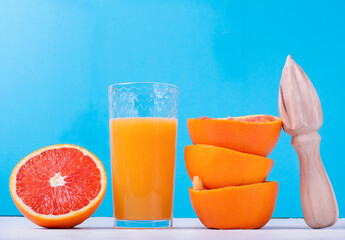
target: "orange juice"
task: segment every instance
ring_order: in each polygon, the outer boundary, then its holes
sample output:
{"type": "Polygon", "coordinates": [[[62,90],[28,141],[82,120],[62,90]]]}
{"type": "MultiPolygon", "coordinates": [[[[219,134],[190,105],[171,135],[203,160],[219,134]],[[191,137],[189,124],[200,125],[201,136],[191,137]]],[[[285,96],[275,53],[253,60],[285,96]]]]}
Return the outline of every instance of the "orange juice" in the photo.
{"type": "Polygon", "coordinates": [[[110,129],[112,172],[114,208],[114,214],[116,219],[127,220],[171,220],[172,214],[175,162],[177,120],[166,118],[148,118],[119,118],[110,120],[110,129]]]}

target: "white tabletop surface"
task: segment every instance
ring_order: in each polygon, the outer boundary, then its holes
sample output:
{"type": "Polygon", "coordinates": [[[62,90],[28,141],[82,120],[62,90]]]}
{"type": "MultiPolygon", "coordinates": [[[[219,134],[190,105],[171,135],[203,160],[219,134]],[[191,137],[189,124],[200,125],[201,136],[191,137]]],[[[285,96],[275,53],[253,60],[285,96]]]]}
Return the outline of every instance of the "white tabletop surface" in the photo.
{"type": "Polygon", "coordinates": [[[329,228],[319,229],[309,229],[302,219],[271,219],[269,223],[261,229],[255,230],[214,230],[207,229],[202,225],[198,219],[194,218],[187,219],[183,218],[174,219],[174,227],[171,229],[151,229],[139,230],[117,229],[113,228],[113,218],[98,217],[90,218],[80,225],[72,229],[47,229],[39,227],[23,217],[0,217],[0,240],[23,239],[48,240],[57,239],[72,240],[85,239],[95,239],[99,240],[112,239],[148,239],[152,240],[159,239],[165,240],[174,239],[195,239],[199,240],[228,239],[253,239],[257,240],[262,239],[345,239],[345,219],[341,219],[333,226],[329,228]]]}

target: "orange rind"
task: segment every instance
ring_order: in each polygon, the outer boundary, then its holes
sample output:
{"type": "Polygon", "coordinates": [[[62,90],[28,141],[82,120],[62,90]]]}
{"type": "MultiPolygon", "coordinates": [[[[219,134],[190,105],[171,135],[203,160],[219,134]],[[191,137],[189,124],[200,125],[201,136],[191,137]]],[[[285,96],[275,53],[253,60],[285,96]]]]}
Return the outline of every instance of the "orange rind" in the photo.
{"type": "Polygon", "coordinates": [[[216,146],[230,149],[241,152],[267,157],[273,150],[279,138],[283,121],[277,117],[266,115],[250,115],[250,116],[226,118],[207,118],[205,117],[193,119],[187,119],[187,126],[193,144],[203,144],[216,146]]]}
{"type": "Polygon", "coordinates": [[[228,187],[209,190],[195,190],[191,187],[189,190],[191,202],[194,209],[202,224],[208,228],[225,229],[255,229],[263,227],[270,219],[273,213],[278,193],[278,182],[274,181],[272,182],[267,182],[242,186],[228,187]]]}
{"type": "Polygon", "coordinates": [[[190,145],[185,147],[185,162],[187,171],[191,180],[192,180],[194,176],[198,176],[202,180],[203,186],[207,189],[222,188],[222,187],[243,185],[264,182],[272,169],[274,163],[272,159],[267,158],[250,154],[243,153],[228,149],[209,145],[203,145],[190,145]]]}

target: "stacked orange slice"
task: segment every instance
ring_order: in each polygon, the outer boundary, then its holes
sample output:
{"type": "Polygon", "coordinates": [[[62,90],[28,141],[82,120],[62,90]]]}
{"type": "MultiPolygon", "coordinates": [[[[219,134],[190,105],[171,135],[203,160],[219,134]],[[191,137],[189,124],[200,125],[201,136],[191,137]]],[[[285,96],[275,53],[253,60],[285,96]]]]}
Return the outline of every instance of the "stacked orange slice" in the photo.
{"type": "Polygon", "coordinates": [[[266,179],[272,168],[274,163],[272,159],[266,158],[274,148],[279,138],[282,122],[280,118],[266,115],[254,115],[242,117],[217,119],[204,117],[196,119],[188,119],[187,124],[190,136],[194,145],[185,147],[185,161],[187,170],[194,187],[189,189],[191,201],[193,207],[200,220],[207,228],[230,229],[245,229],[260,228],[268,222],[273,213],[278,192],[278,185],[276,181],[266,183],[266,179]]]}

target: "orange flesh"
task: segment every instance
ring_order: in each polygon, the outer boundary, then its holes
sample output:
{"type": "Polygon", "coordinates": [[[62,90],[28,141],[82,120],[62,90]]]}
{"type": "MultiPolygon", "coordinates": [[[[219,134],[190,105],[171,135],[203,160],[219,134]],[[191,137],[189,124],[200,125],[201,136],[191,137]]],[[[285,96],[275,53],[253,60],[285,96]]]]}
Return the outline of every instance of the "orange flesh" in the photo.
{"type": "MultiPolygon", "coordinates": [[[[273,117],[268,115],[259,115],[255,116],[254,114],[254,116],[236,117],[228,117],[227,120],[237,121],[248,122],[270,122],[275,121],[277,120],[273,117]]],[[[209,119],[215,119],[217,118],[213,118],[205,117],[204,116],[200,118],[204,120],[209,119]]]]}
{"type": "Polygon", "coordinates": [[[234,120],[246,122],[272,122],[277,120],[273,117],[268,115],[261,115],[259,116],[250,116],[246,117],[234,118],[229,117],[228,120],[234,120]]]}
{"type": "Polygon", "coordinates": [[[26,162],[19,170],[16,176],[16,193],[22,199],[24,203],[37,213],[47,215],[51,214],[56,215],[65,214],[72,211],[76,211],[88,205],[99,193],[101,189],[101,174],[98,168],[94,162],[90,157],[85,155],[77,149],[67,148],[61,148],[57,149],[52,149],[44,151],[40,154],[33,157],[26,162]],[[52,186],[51,182],[56,179],[61,181],[55,186],[52,186]]]}
{"type": "Polygon", "coordinates": [[[125,220],[157,220],[170,219],[172,216],[172,207],[174,179],[177,120],[164,118],[122,118],[120,119],[110,119],[110,126],[111,148],[112,168],[113,196],[115,211],[115,218],[125,220]]]}

